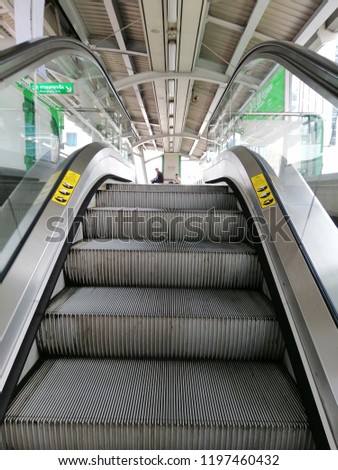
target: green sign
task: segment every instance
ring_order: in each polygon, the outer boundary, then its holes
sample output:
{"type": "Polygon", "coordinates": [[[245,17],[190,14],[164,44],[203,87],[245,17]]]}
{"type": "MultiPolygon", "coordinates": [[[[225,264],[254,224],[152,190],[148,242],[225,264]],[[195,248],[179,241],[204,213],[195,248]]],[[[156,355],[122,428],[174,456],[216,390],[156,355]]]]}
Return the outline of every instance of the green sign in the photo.
{"type": "Polygon", "coordinates": [[[40,83],[36,84],[29,84],[33,92],[36,88],[36,93],[39,94],[73,94],[74,92],[74,84],[72,83],[40,83]]]}
{"type": "MultiPolygon", "coordinates": [[[[285,70],[281,66],[257,93],[253,98],[243,113],[276,113],[284,111],[285,81],[285,70]]],[[[244,116],[244,119],[257,119],[257,116],[244,116]]]]}

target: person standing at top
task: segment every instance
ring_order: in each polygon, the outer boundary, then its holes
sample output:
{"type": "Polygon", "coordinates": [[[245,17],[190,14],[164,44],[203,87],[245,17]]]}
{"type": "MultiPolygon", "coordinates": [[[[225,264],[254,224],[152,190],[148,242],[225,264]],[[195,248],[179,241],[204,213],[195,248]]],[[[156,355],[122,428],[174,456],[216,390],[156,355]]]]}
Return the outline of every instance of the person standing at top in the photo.
{"type": "Polygon", "coordinates": [[[164,182],[164,178],[162,172],[157,168],[155,168],[156,174],[157,172],[157,177],[151,180],[152,185],[153,184],[156,183],[162,183],[164,182]]]}
{"type": "Polygon", "coordinates": [[[180,184],[181,182],[181,180],[177,172],[175,175],[174,183],[176,184],[180,184]]]}

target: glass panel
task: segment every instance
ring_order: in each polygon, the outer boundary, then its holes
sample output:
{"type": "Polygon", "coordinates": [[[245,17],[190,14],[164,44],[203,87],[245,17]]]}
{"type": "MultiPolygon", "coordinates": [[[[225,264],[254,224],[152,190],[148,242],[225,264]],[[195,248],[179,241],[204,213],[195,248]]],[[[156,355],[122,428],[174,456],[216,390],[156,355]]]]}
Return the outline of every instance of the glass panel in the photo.
{"type": "Polygon", "coordinates": [[[102,141],[117,149],[122,156],[132,160],[131,131],[131,124],[105,77],[93,60],[81,56],[59,55],[22,72],[22,76],[16,75],[14,80],[6,79],[1,83],[0,94],[0,150],[1,154],[0,169],[0,247],[1,251],[0,272],[4,269],[49,193],[66,162],[67,157],[76,150],[91,142],[102,141]]]}
{"type": "Polygon", "coordinates": [[[266,60],[256,60],[245,66],[236,78],[211,123],[209,132],[208,159],[212,159],[223,150],[238,145],[244,145],[254,150],[265,158],[278,174],[282,165],[291,164],[310,182],[319,176],[338,172],[338,158],[336,158],[337,142],[336,136],[338,111],[335,107],[295,76],[274,62],[266,60]]]}
{"type": "Polygon", "coordinates": [[[199,161],[194,161],[187,158],[182,157],[181,162],[181,180],[182,184],[195,184],[200,181],[202,180],[202,174],[203,176],[202,167],[199,161]]]}
{"type": "Polygon", "coordinates": [[[298,78],[274,61],[258,59],[251,62],[243,67],[228,90],[211,122],[208,137],[208,161],[216,157],[219,153],[236,145],[243,145],[255,151],[264,158],[268,164],[266,168],[279,191],[279,195],[304,246],[326,290],[338,311],[338,232],[332,221],[325,217],[325,232],[318,237],[318,224],[322,212],[318,199],[332,218],[338,215],[338,175],[337,108],[298,78]],[[323,247],[330,247],[332,257],[337,256],[336,268],[332,260],[324,261],[323,247]]]}

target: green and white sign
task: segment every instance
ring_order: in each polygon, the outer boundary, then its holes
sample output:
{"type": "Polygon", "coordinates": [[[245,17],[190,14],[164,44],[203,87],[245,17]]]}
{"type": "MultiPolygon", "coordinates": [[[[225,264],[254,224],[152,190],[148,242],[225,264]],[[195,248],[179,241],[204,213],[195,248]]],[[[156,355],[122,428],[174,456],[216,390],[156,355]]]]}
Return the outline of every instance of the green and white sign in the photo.
{"type": "MultiPolygon", "coordinates": [[[[285,108],[285,71],[283,67],[280,67],[252,99],[245,111],[245,113],[274,113],[283,112],[285,108]]],[[[256,117],[245,116],[244,119],[256,119],[260,117],[254,116],[256,117]]]]}
{"type": "Polygon", "coordinates": [[[31,84],[30,86],[33,92],[36,90],[37,95],[38,94],[74,94],[74,84],[72,83],[40,83],[36,84],[31,84]]]}

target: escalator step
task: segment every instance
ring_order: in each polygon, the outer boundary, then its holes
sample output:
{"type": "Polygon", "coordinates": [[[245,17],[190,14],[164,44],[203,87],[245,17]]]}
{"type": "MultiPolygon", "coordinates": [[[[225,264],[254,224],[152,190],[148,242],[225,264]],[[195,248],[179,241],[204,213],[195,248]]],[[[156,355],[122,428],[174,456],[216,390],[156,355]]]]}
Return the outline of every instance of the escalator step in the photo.
{"type": "Polygon", "coordinates": [[[147,239],[156,241],[163,240],[178,241],[176,240],[197,241],[204,240],[237,242],[245,240],[246,225],[243,213],[236,211],[222,211],[218,210],[204,211],[173,210],[169,211],[162,210],[138,209],[91,208],[87,210],[84,219],[84,237],[89,239],[94,238],[147,239]]]}
{"type": "Polygon", "coordinates": [[[228,188],[225,186],[218,186],[212,187],[208,186],[164,185],[117,185],[107,185],[107,190],[98,190],[96,197],[96,203],[97,207],[130,207],[157,208],[161,209],[165,208],[172,209],[191,209],[207,210],[211,208],[233,210],[237,210],[237,200],[233,193],[228,193],[228,188]]]}
{"type": "Polygon", "coordinates": [[[65,288],[48,306],[37,337],[39,348],[42,354],[67,356],[110,357],[207,358],[280,360],[284,350],[284,344],[277,320],[270,301],[262,294],[257,291],[197,289],[105,288],[65,288]]]}
{"type": "Polygon", "coordinates": [[[180,185],[170,184],[157,184],[153,185],[149,184],[116,183],[115,183],[107,182],[105,185],[106,190],[119,192],[142,193],[147,193],[151,192],[158,193],[198,193],[203,194],[207,193],[220,194],[228,194],[230,189],[227,185],[223,184],[219,185],[212,185],[204,184],[206,185],[184,184],[180,185]]]}
{"type": "Polygon", "coordinates": [[[258,288],[262,281],[262,273],[258,259],[254,249],[250,245],[223,242],[219,243],[205,241],[197,242],[156,242],[145,240],[117,240],[97,239],[78,243],[70,250],[65,263],[65,273],[71,285],[96,286],[190,287],[225,288],[258,288]]]}
{"type": "Polygon", "coordinates": [[[4,422],[4,436],[6,448],[12,449],[219,449],[308,449],[314,447],[304,410],[294,383],[276,364],[260,362],[181,361],[83,359],[46,360],[30,378],[14,400],[7,412],[4,422]]]}

